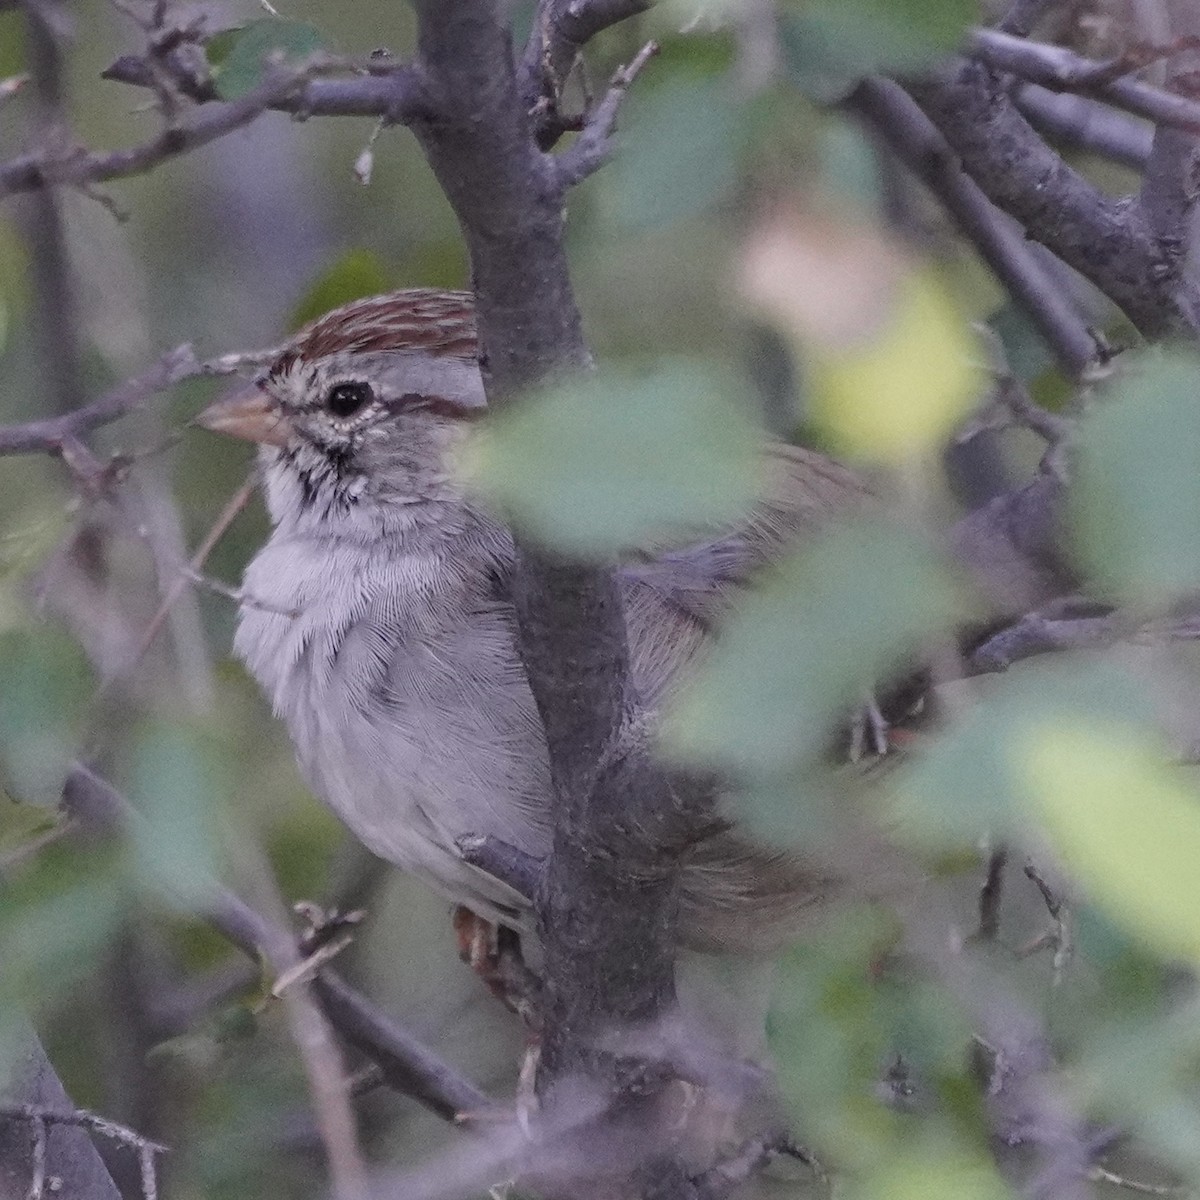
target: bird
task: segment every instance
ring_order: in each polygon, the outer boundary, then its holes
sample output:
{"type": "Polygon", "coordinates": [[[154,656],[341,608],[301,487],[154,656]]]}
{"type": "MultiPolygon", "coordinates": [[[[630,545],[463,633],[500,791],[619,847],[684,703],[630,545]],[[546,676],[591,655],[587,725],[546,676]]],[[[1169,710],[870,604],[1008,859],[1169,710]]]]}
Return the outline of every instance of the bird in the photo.
{"type": "MultiPolygon", "coordinates": [[[[491,837],[539,860],[551,851],[554,801],[545,736],[520,658],[511,586],[518,553],[510,527],[467,488],[454,466],[455,455],[486,408],[473,301],[467,292],[414,288],[351,302],[311,322],[282,347],[255,389],[214,402],[197,418],[202,427],[257,443],[262,486],[273,528],[245,571],[234,649],[288,728],[303,779],[373,853],[422,879],[481,920],[522,933],[533,929],[529,899],[462,857],[463,837],[491,837]]],[[[815,451],[763,439],[764,494],[744,520],[693,544],[635,555],[618,568],[635,690],[653,719],[746,589],[782,554],[840,517],[875,502],[858,474],[815,451]]],[[[750,951],[848,890],[860,895],[863,886],[791,850],[765,846],[725,822],[680,852],[682,945],[712,953],[750,951]]]]}

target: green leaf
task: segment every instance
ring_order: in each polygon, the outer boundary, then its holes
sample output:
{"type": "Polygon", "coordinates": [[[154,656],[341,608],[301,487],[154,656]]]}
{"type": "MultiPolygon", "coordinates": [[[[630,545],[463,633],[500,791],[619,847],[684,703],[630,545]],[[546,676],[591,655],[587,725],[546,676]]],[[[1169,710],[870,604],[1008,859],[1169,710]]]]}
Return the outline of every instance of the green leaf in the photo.
{"type": "Polygon", "coordinates": [[[141,881],[171,904],[191,908],[203,903],[217,874],[218,842],[215,817],[225,788],[219,749],[199,730],[180,723],[150,722],[140,730],[134,753],[131,796],[142,818],[133,829],[141,881]]]}
{"type": "Polygon", "coordinates": [[[763,433],[729,382],[696,363],[669,361],[648,372],[615,371],[581,379],[528,398],[489,419],[464,451],[460,466],[467,479],[519,527],[543,543],[578,555],[602,557],[663,538],[680,539],[710,535],[749,510],[764,481],[763,433]]]}
{"type": "Polygon", "coordinates": [[[392,287],[388,274],[376,255],[365,249],[352,249],[321,272],[310,286],[293,311],[290,328],[296,329],[334,309],[356,300],[388,292],[392,287]]]}
{"type": "Polygon", "coordinates": [[[1021,837],[1028,823],[1026,756],[1030,732],[1065,719],[1149,725],[1152,714],[1143,689],[1132,677],[1109,663],[1057,661],[1025,663],[1003,675],[981,682],[984,697],[925,747],[894,776],[894,815],[897,835],[923,850],[936,851],[976,844],[981,835],[1021,837]]]}
{"type": "Polygon", "coordinates": [[[1030,798],[1055,847],[1092,899],[1116,920],[1161,954],[1200,964],[1200,796],[1179,769],[1165,764],[1163,746],[1125,727],[1065,721],[1028,732],[1023,765],[1030,798]]]}
{"type": "Polygon", "coordinates": [[[623,139],[621,151],[606,174],[616,220],[629,229],[648,229],[703,211],[723,196],[736,182],[740,127],[739,114],[730,96],[727,81],[676,76],[643,97],[637,97],[625,127],[631,132],[623,139]]]}
{"type": "Polygon", "coordinates": [[[1087,418],[1080,432],[1076,484],[1070,491],[1072,520],[1078,535],[1077,543],[1086,571],[1125,604],[1159,606],[1200,587],[1200,406],[1196,401],[1200,359],[1191,354],[1150,352],[1131,365],[1087,418]]]}
{"type": "Polygon", "coordinates": [[[930,545],[908,531],[878,518],[841,526],[786,562],[746,600],[666,717],[664,739],[668,752],[693,764],[726,769],[743,778],[768,778],[824,753],[847,712],[863,701],[871,687],[914,660],[922,646],[948,630],[963,611],[959,589],[930,545]]]}
{"type": "Polygon", "coordinates": [[[923,1145],[889,1157],[850,1190],[854,1200],[1013,1200],[1014,1193],[1009,1189],[980,1145],[972,1155],[953,1145],[943,1146],[939,1152],[923,1145]]]}
{"type": "Polygon", "coordinates": [[[217,93],[222,99],[233,100],[251,91],[262,82],[268,59],[278,59],[285,63],[297,63],[327,47],[328,43],[321,31],[308,23],[270,18],[264,18],[237,29],[222,31],[206,43],[206,53],[217,93]]]}
{"type": "Polygon", "coordinates": [[[75,752],[77,726],[93,686],[82,652],[70,638],[48,627],[39,625],[15,630],[0,637],[0,768],[0,782],[18,800],[50,806],[58,801],[68,765],[75,752]]]}
{"type": "Polygon", "coordinates": [[[980,18],[978,0],[809,0],[784,12],[780,27],[785,63],[791,78],[803,91],[823,102],[839,98],[863,75],[912,71],[928,65],[960,45],[965,30],[980,18]]]}
{"type": "Polygon", "coordinates": [[[55,1003],[97,969],[99,958],[118,929],[129,899],[122,881],[122,861],[94,844],[81,851],[59,844],[42,848],[34,862],[5,881],[0,920],[0,1011],[12,1004],[47,1005],[55,1003]]]}

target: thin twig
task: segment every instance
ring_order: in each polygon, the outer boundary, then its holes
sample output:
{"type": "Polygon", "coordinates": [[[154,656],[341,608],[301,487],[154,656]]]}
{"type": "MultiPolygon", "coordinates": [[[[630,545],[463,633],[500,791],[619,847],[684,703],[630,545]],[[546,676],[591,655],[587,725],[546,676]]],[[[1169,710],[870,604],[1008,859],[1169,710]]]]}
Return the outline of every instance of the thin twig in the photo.
{"type": "Polygon", "coordinates": [[[30,1118],[33,1140],[31,1159],[31,1177],[26,1200],[43,1200],[46,1179],[47,1133],[45,1120],[39,1116],[30,1118]]]}
{"type": "Polygon", "coordinates": [[[980,941],[994,941],[998,935],[1005,869],[1008,861],[1008,851],[1006,846],[999,846],[989,855],[984,883],[979,892],[979,921],[977,937],[980,941]]]}
{"type": "Polygon", "coordinates": [[[200,571],[209,556],[237,517],[247,506],[256,489],[256,475],[252,472],[226,503],[186,566],[170,585],[145,631],[132,657],[119,674],[111,675],[100,682],[94,702],[107,694],[119,679],[134,669],[144,657],[167,621],[173,607],[186,590],[194,575],[200,571]]]}
{"type": "Polygon", "coordinates": [[[564,189],[574,186],[595,172],[606,162],[613,152],[612,136],[621,105],[630,87],[652,57],[658,53],[659,48],[656,42],[648,41],[629,64],[618,69],[613,76],[606,94],[587,119],[582,130],[570,147],[555,159],[557,179],[564,189]]]}
{"type": "Polygon", "coordinates": [[[199,375],[226,373],[213,368],[215,364],[198,361],[190,344],[183,344],[166,353],[147,370],[109,390],[92,403],[60,416],[0,427],[0,455],[35,453],[63,454],[65,446],[133,411],[152,395],[165,390],[185,379],[199,375]]]}
{"type": "Polygon", "coordinates": [[[145,1147],[156,1153],[168,1152],[168,1147],[145,1137],[128,1127],[85,1109],[63,1110],[37,1104],[16,1104],[0,1102],[0,1118],[38,1122],[48,1125],[67,1125],[85,1128],[139,1151],[145,1147]]]}
{"type": "Polygon", "coordinates": [[[562,89],[580,57],[582,47],[602,30],[649,10],[652,0],[540,0],[518,75],[518,88],[526,109],[535,117],[537,142],[546,151],[568,130],[578,126],[574,120],[563,115],[561,109],[562,89]]]}

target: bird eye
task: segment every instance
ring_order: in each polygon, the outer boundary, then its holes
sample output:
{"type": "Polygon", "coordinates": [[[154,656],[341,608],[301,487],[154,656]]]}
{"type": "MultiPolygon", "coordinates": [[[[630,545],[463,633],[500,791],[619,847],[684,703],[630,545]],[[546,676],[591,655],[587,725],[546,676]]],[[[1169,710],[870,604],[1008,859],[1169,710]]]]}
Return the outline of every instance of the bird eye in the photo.
{"type": "Polygon", "coordinates": [[[343,419],[351,417],[372,401],[374,395],[369,383],[358,381],[338,383],[330,389],[326,397],[326,408],[336,418],[343,419]]]}

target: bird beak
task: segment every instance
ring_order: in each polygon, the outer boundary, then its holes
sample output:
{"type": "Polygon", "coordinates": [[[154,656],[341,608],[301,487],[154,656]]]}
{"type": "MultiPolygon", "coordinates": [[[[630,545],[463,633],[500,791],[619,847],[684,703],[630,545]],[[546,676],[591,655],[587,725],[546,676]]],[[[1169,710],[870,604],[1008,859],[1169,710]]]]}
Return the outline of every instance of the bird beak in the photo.
{"type": "Polygon", "coordinates": [[[284,447],[288,445],[292,428],[287,418],[271,398],[258,388],[251,388],[220,399],[203,410],[195,419],[195,423],[211,431],[257,443],[284,447]]]}

